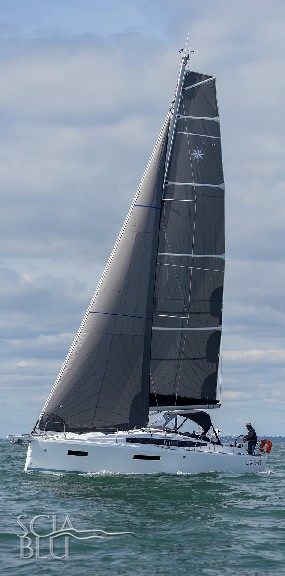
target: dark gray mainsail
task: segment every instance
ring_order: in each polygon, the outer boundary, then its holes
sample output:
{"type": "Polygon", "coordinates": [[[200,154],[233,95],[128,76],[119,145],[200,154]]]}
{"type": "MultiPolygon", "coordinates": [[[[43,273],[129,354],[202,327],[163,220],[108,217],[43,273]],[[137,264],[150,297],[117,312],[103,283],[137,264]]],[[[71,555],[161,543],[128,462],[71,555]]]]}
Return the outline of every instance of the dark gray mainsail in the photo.
{"type": "Polygon", "coordinates": [[[216,394],[221,332],[225,242],[224,237],[224,184],[218,111],[214,78],[197,73],[187,71],[184,77],[180,98],[170,160],[165,181],[159,240],[155,293],[150,375],[150,405],[155,408],[182,407],[197,405],[217,405],[216,394]]]}
{"type": "Polygon", "coordinates": [[[142,427],[147,423],[149,404],[149,372],[153,298],[161,204],[169,121],[168,115],[159,137],[138,191],[129,212],[100,282],[71,348],[41,415],[39,425],[40,429],[56,429],[74,431],[130,429],[136,426],[142,427]]]}

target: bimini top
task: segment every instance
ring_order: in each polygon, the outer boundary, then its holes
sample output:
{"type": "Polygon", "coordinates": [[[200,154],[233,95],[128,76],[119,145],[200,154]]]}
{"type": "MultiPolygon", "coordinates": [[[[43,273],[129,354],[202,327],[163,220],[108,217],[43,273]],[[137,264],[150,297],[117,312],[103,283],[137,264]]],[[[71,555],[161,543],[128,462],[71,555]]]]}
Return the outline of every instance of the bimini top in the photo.
{"type": "Polygon", "coordinates": [[[205,434],[208,432],[212,425],[211,419],[209,415],[209,414],[204,411],[200,410],[195,410],[194,409],[189,411],[185,410],[179,411],[181,410],[173,411],[169,412],[169,416],[181,416],[191,420],[203,428],[205,434]]]}

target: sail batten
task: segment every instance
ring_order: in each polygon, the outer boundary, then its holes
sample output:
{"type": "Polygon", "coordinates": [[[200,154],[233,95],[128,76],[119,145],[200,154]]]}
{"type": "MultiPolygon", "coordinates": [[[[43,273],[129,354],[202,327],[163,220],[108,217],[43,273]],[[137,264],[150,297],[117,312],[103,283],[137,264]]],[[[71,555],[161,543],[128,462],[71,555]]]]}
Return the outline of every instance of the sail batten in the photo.
{"type": "Polygon", "coordinates": [[[197,136],[202,137],[215,139],[219,139],[220,141],[220,136],[218,136],[203,134],[195,133],[187,131],[177,131],[177,134],[181,134],[189,136],[197,136]]]}
{"type": "Polygon", "coordinates": [[[166,253],[160,252],[159,251],[158,256],[162,256],[181,257],[202,258],[218,258],[224,260],[226,255],[222,254],[200,254],[188,253],[190,254],[184,253],[177,253],[165,252],[166,253]]]}
{"type": "Polygon", "coordinates": [[[184,115],[180,113],[177,116],[178,119],[189,119],[199,121],[197,120],[202,120],[211,121],[220,122],[219,116],[212,117],[202,116],[184,115]]]}
{"type": "Polygon", "coordinates": [[[202,80],[199,82],[192,84],[188,86],[184,87],[184,90],[187,90],[195,88],[200,86],[204,84],[215,80],[215,78],[213,77],[209,77],[209,78],[202,80]]]}
{"type": "MultiPolygon", "coordinates": [[[[222,331],[222,326],[216,327],[167,327],[158,326],[154,326],[153,325],[152,330],[159,330],[178,331],[203,331],[203,330],[207,331],[218,330],[222,331]]],[[[167,317],[165,314],[165,317],[169,318],[173,317],[169,315],[167,317]]],[[[184,317],[187,318],[188,320],[188,317],[184,317]]]]}
{"type": "Polygon", "coordinates": [[[190,186],[195,188],[196,187],[205,187],[216,188],[220,188],[224,190],[225,187],[224,182],[220,183],[221,184],[204,183],[194,182],[168,181],[166,184],[166,186],[172,186],[170,185],[179,186],[190,186]]]}

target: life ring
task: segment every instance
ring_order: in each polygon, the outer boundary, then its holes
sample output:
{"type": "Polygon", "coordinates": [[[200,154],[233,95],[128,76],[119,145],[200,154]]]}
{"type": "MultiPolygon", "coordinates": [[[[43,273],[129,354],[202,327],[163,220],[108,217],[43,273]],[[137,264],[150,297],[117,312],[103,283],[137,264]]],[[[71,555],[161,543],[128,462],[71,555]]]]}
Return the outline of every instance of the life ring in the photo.
{"type": "Polygon", "coordinates": [[[272,447],[272,443],[271,440],[265,439],[264,439],[260,441],[259,450],[260,453],[264,453],[264,452],[268,454],[270,453],[272,447]]]}

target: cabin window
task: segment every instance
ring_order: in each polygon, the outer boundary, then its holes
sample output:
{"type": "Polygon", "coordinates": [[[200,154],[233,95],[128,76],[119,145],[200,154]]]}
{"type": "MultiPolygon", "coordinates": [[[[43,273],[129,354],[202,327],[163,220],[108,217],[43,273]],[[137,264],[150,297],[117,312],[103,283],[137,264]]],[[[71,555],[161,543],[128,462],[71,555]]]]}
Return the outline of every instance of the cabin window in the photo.
{"type": "Polygon", "coordinates": [[[88,456],[88,452],[75,450],[68,450],[68,455],[81,456],[88,456]]]}
{"type": "Polygon", "coordinates": [[[144,455],[138,454],[140,455],[135,455],[134,454],[133,459],[140,460],[160,460],[160,456],[150,455],[144,455]]]}

